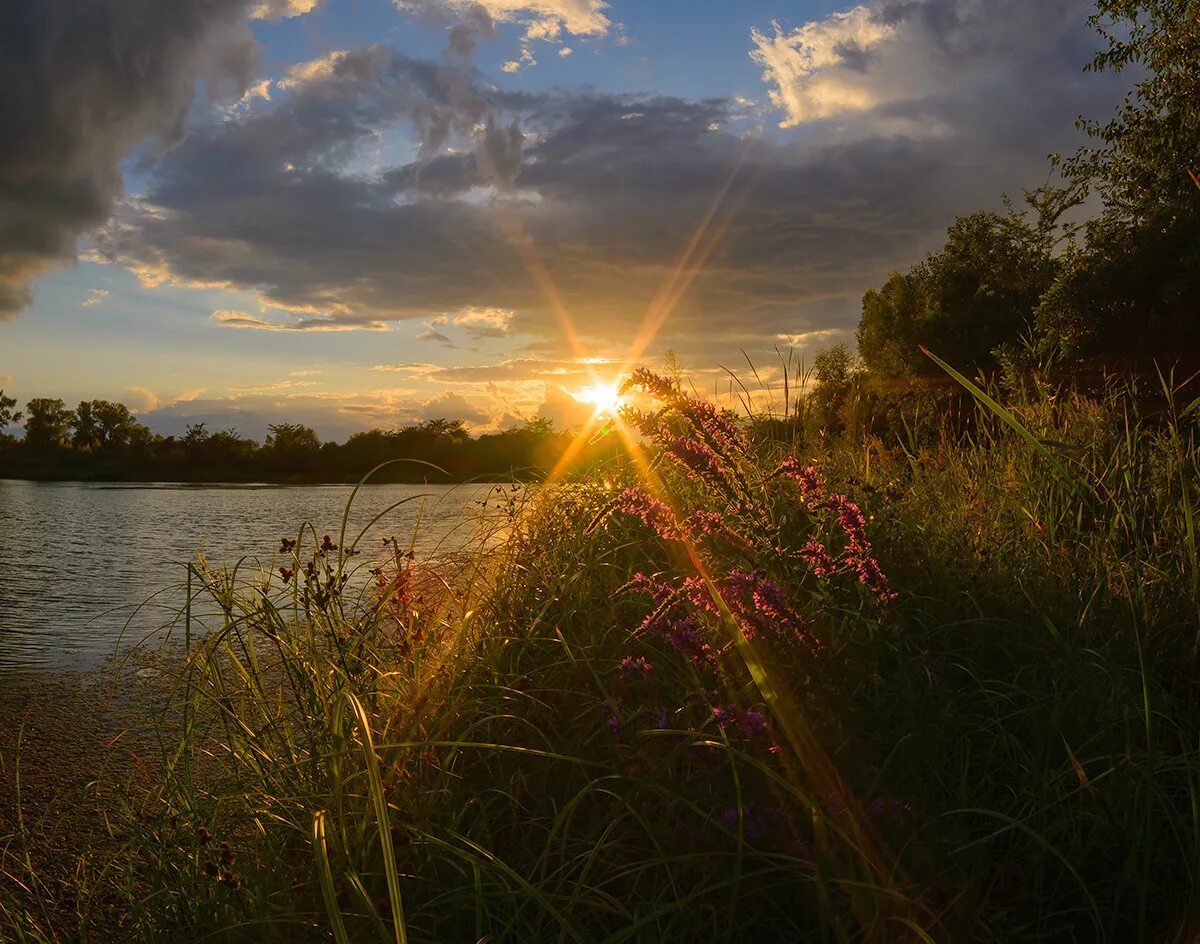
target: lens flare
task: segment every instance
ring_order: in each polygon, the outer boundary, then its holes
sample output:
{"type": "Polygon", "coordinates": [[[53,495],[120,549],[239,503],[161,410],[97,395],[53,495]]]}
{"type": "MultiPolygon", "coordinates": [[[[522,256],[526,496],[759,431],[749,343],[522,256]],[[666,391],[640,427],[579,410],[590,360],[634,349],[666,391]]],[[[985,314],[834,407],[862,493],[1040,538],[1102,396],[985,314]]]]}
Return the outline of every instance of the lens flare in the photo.
{"type": "Polygon", "coordinates": [[[595,406],[595,416],[615,416],[624,402],[616,382],[610,383],[595,383],[581,389],[573,395],[577,401],[595,406]]]}

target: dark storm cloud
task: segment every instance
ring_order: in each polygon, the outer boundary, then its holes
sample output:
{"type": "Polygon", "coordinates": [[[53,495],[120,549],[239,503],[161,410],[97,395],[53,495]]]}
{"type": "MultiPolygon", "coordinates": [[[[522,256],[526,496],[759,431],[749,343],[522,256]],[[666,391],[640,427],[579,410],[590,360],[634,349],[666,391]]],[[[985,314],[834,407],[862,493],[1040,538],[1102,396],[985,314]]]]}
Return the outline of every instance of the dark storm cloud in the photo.
{"type": "Polygon", "coordinates": [[[245,23],[250,0],[5,0],[0,15],[0,320],[29,303],[29,280],[52,264],[73,260],[77,235],[107,220],[114,199],[122,192],[118,162],[135,144],[150,137],[165,145],[178,140],[199,79],[207,79],[213,94],[241,94],[257,62],[257,49],[245,23]]]}
{"type": "MultiPolygon", "coordinates": [[[[856,47],[829,25],[832,92],[847,82],[846,109],[827,120],[809,120],[801,140],[779,141],[736,129],[741,106],[731,101],[563,92],[533,96],[502,93],[463,66],[413,61],[380,46],[345,54],[244,116],[195,133],[162,160],[141,203],[128,207],[99,243],[106,256],[152,275],[250,288],[272,304],[322,314],[344,323],[425,318],[476,308],[512,309],[511,332],[551,337],[558,330],[544,288],[548,277],[583,334],[616,344],[628,339],[735,168],[734,181],[708,232],[718,237],[666,330],[682,349],[732,350],[737,344],[852,324],[863,289],[934,246],[955,214],[998,204],[1000,194],[1043,181],[1047,152],[1072,147],[1077,114],[1105,114],[1120,94],[1110,77],[1080,74],[1095,40],[1085,25],[1086,5],[1072,0],[878,2],[871,10],[890,31],[856,47]],[[412,123],[417,157],[391,166],[364,167],[364,151],[412,123]]],[[[774,53],[790,54],[786,36],[774,53]]]]}

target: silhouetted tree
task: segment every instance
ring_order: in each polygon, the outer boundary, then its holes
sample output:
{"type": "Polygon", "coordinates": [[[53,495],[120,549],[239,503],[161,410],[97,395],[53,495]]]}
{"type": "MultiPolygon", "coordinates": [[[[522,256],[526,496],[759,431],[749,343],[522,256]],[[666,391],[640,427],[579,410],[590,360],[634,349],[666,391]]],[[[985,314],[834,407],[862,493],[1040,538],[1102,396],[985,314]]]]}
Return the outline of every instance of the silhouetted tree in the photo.
{"type": "Polygon", "coordinates": [[[35,398],[28,401],[26,408],[27,413],[24,438],[25,445],[34,450],[44,450],[60,448],[68,442],[72,412],[66,409],[62,399],[53,398],[35,398]]]}
{"type": "Polygon", "coordinates": [[[960,367],[989,369],[995,366],[995,350],[1003,344],[1015,342],[1032,327],[1034,313],[1043,295],[1054,279],[1057,264],[1052,253],[1054,228],[1027,222],[1025,214],[1011,211],[1006,215],[983,211],[957,219],[948,232],[945,246],[905,273],[894,272],[880,290],[869,289],[863,299],[862,316],[857,333],[858,351],[871,374],[881,378],[909,378],[938,375],[938,369],[920,351],[921,344],[960,367]]]}
{"type": "Polygon", "coordinates": [[[859,371],[854,355],[846,345],[841,344],[818,353],[813,362],[812,377],[816,386],[808,393],[804,406],[808,426],[831,434],[841,432],[845,425],[844,413],[857,383],[859,371]]]}
{"type": "Polygon", "coordinates": [[[284,423],[269,425],[269,433],[264,448],[269,457],[271,467],[285,474],[305,473],[313,468],[320,453],[321,443],[319,437],[311,427],[300,424],[284,423]]]}
{"type": "Polygon", "coordinates": [[[19,411],[15,410],[17,403],[16,399],[6,396],[3,389],[0,389],[0,430],[6,427],[14,425],[20,422],[23,414],[19,411]]]}
{"type": "Polygon", "coordinates": [[[82,450],[91,450],[96,448],[100,445],[99,426],[93,408],[93,401],[80,401],[70,420],[70,426],[72,431],[71,442],[74,448],[82,450]]]}
{"type": "Polygon", "coordinates": [[[1042,346],[1085,358],[1111,362],[1200,355],[1200,192],[1194,175],[1200,174],[1200,20],[1194,0],[1098,0],[1092,22],[1107,42],[1089,66],[1093,71],[1138,71],[1139,80],[1111,121],[1082,123],[1093,140],[1063,165],[1073,185],[1101,196],[1104,212],[1086,224],[1082,243],[1065,253],[1061,272],[1037,313],[1042,346]]]}

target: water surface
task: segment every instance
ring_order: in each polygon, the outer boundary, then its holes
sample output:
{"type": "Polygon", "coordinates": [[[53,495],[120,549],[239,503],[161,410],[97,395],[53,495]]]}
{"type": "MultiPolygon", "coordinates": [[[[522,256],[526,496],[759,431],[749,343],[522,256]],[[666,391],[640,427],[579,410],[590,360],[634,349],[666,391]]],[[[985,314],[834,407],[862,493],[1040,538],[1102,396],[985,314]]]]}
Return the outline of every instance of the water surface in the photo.
{"type": "MultiPolygon", "coordinates": [[[[200,486],[153,484],[40,483],[0,480],[0,670],[27,668],[88,668],[124,645],[153,634],[181,607],[186,563],[202,552],[214,565],[252,556],[270,567],[282,536],[295,534],[302,523],[311,522],[319,535],[330,533],[336,542],[350,486],[200,486]],[[177,587],[137,609],[160,590],[177,587]]],[[[385,485],[361,489],[354,503],[348,534],[355,534],[379,512],[406,498],[414,498],[385,515],[364,540],[357,565],[382,552],[382,538],[394,536],[406,543],[415,536],[417,554],[461,547],[470,541],[480,504],[494,487],[483,485],[437,486],[385,485]]]]}

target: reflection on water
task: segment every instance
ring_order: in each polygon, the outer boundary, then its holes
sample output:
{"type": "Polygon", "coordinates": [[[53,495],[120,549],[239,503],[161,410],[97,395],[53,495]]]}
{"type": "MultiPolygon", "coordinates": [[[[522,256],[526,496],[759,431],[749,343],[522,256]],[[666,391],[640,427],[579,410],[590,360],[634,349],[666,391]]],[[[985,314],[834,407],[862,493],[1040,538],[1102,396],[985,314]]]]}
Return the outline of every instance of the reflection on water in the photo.
{"type": "MultiPolygon", "coordinates": [[[[36,483],[0,480],[0,669],[19,667],[87,667],[112,654],[118,644],[133,642],[159,629],[181,607],[186,563],[202,552],[212,564],[231,563],[249,555],[269,567],[283,535],[294,534],[303,522],[311,522],[319,536],[329,532],[336,539],[350,488],[342,486],[205,486],[36,483]]],[[[492,486],[433,486],[387,485],[362,489],[355,500],[346,540],[387,507],[410,496],[426,496],[399,505],[371,528],[354,563],[361,564],[382,549],[381,538],[395,536],[405,545],[415,533],[417,553],[464,546],[476,529],[471,515],[492,486]]]]}

